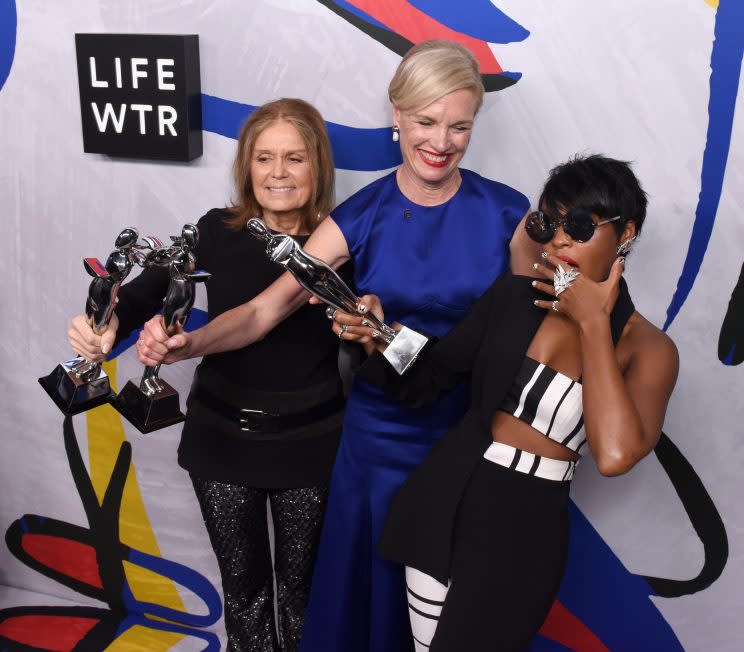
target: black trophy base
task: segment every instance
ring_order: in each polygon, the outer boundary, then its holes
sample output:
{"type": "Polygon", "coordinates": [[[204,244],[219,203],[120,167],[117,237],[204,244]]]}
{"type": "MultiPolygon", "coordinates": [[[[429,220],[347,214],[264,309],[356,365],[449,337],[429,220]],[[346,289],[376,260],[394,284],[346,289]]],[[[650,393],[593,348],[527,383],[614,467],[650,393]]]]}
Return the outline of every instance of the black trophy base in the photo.
{"type": "Polygon", "coordinates": [[[87,382],[82,380],[64,364],[59,364],[49,376],[39,378],[38,381],[57,406],[64,414],[69,416],[81,413],[110,402],[114,399],[115,395],[111,389],[108,376],[102,371],[97,379],[87,382]]]}
{"type": "Polygon", "coordinates": [[[164,387],[162,392],[149,396],[142,391],[139,386],[139,380],[134,379],[128,381],[114,401],[114,407],[131,423],[144,434],[167,427],[185,420],[185,416],[180,410],[179,397],[178,392],[162,379],[158,380],[164,387]]]}

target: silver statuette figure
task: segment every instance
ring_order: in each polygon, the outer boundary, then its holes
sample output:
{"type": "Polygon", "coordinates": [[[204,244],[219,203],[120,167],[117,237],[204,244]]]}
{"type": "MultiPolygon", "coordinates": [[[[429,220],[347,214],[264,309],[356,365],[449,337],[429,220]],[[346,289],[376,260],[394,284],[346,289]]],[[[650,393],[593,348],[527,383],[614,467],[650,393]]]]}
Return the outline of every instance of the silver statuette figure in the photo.
{"type": "Polygon", "coordinates": [[[309,254],[289,235],[271,232],[263,221],[257,218],[253,218],[247,221],[247,228],[251,234],[265,241],[267,245],[267,254],[271,260],[283,266],[290,271],[301,286],[333,308],[363,317],[380,333],[382,338],[388,345],[383,355],[399,374],[404,374],[427,343],[428,338],[405,326],[399,331],[392,329],[372,313],[360,313],[357,309],[359,299],[334,270],[323,261],[309,254]]]}
{"type": "MultiPolygon", "coordinates": [[[[170,282],[163,303],[163,318],[164,328],[169,335],[175,334],[186,325],[195,301],[195,284],[207,280],[212,275],[202,270],[197,270],[194,252],[199,240],[198,228],[192,224],[185,224],[180,236],[171,236],[172,245],[165,246],[155,238],[148,238],[149,250],[140,263],[145,267],[164,267],[169,270],[170,282]]],[[[160,366],[147,366],[140,380],[130,380],[116,398],[115,407],[144,434],[182,421],[186,417],[180,412],[178,392],[159,376],[160,366]]]]}
{"type": "MultiPolygon", "coordinates": [[[[90,283],[86,302],[85,311],[94,332],[100,335],[105,331],[111,319],[116,303],[117,294],[121,284],[129,274],[133,266],[141,261],[138,249],[138,233],[136,229],[129,227],[121,231],[115,242],[115,249],[107,259],[105,265],[95,258],[87,258],[83,261],[85,269],[93,279],[90,283]]],[[[110,401],[114,395],[107,376],[100,363],[86,360],[82,356],[70,361],[61,363],[50,375],[39,379],[40,383],[62,411],[66,414],[76,414],[110,401]]]]}

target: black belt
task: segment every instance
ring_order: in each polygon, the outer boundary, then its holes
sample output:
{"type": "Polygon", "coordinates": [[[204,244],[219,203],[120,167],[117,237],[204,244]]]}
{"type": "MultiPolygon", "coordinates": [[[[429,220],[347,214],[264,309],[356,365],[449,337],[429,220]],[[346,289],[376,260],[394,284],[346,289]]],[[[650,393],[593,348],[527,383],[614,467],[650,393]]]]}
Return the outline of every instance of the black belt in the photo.
{"type": "Polygon", "coordinates": [[[204,389],[202,385],[198,385],[192,390],[191,399],[197,400],[222,416],[237,423],[241,430],[251,432],[273,433],[298,428],[316,422],[333,415],[342,410],[345,404],[343,396],[339,394],[328,400],[301,411],[289,414],[281,414],[271,411],[252,408],[241,408],[225,401],[208,391],[204,389]]]}

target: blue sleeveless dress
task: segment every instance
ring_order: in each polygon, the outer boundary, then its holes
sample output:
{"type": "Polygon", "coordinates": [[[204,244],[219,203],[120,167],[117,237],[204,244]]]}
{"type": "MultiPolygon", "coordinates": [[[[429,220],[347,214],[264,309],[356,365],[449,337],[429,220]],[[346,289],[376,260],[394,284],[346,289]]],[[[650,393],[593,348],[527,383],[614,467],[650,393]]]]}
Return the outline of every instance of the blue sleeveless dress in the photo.
{"type": "MultiPolygon", "coordinates": [[[[302,652],[411,652],[413,644],[409,625],[403,567],[378,557],[376,547],[393,495],[411,471],[424,459],[434,442],[460,419],[470,403],[465,382],[429,408],[409,409],[357,377],[348,400],[341,441],[331,479],[330,492],[300,648],[302,652]]],[[[354,263],[355,283],[359,294],[374,293],[381,298],[387,324],[397,320],[409,327],[441,338],[464,316],[470,306],[508,266],[508,247],[513,231],[530,205],[525,196],[508,186],[484,178],[468,170],[461,170],[462,182],[456,194],[445,204],[428,208],[413,203],[400,192],[394,172],[363,188],[333,211],[332,217],[344,235],[354,263]]]]}

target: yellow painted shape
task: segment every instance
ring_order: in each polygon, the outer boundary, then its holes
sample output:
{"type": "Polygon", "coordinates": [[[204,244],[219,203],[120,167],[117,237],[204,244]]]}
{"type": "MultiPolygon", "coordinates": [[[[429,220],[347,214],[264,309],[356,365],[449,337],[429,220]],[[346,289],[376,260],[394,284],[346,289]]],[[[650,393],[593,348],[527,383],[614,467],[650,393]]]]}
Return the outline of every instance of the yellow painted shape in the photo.
{"type": "MultiPolygon", "coordinates": [[[[93,487],[100,503],[107,488],[120,447],[126,439],[121,416],[111,405],[104,405],[86,413],[90,472],[93,487]]],[[[125,484],[120,515],[120,540],[127,545],[155,556],[160,556],[159,547],[147,515],[132,463],[125,484]]],[[[183,610],[184,606],[173,582],[164,577],[129,563],[125,563],[126,576],[133,594],[139,600],[155,603],[178,610],[183,610]]],[[[136,626],[119,639],[128,641],[125,647],[120,647],[117,641],[107,649],[113,650],[166,650],[182,639],[184,635],[151,631],[146,628],[136,626]],[[155,646],[155,640],[162,641],[155,646]]],[[[102,364],[115,390],[116,380],[116,359],[102,364]]]]}
{"type": "Polygon", "coordinates": [[[705,0],[706,4],[707,4],[712,7],[712,8],[717,9],[719,5],[719,0],[705,0]]]}
{"type": "Polygon", "coordinates": [[[121,635],[110,645],[106,648],[106,652],[165,652],[177,644],[184,636],[176,633],[159,631],[136,625],[125,632],[121,635]]]}

